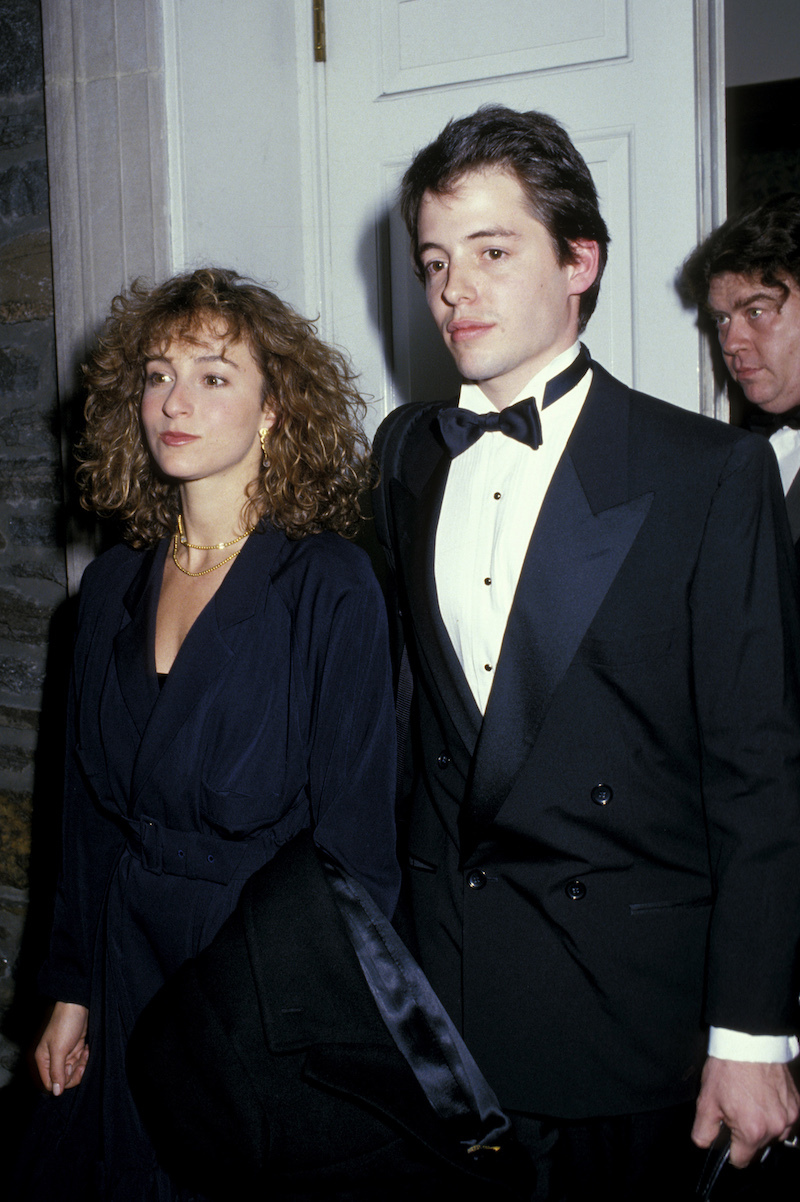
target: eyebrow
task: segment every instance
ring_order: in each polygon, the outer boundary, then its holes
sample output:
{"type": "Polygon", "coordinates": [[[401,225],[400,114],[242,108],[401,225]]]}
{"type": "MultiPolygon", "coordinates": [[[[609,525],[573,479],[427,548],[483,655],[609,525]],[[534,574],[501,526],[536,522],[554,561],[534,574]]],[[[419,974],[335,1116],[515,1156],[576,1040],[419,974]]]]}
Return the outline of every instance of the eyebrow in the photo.
{"type": "MultiPolygon", "coordinates": [[[[198,356],[193,359],[194,363],[202,364],[211,363],[222,363],[227,364],[239,369],[240,365],[233,360],[223,355],[213,354],[198,356]]],[[[167,355],[147,357],[145,363],[163,362],[172,364],[172,360],[167,355]]]]}
{"type": "Polygon", "coordinates": [[[209,363],[220,362],[237,368],[240,366],[235,361],[223,355],[211,354],[197,357],[194,361],[198,363],[209,363]]]}
{"type": "MultiPolygon", "coordinates": [[[[732,307],[733,311],[740,310],[751,306],[760,301],[773,301],[777,303],[784,299],[781,294],[779,289],[772,292],[760,290],[740,299],[736,300],[732,307]]],[[[706,301],[706,309],[710,314],[719,313],[724,313],[726,310],[716,309],[706,301]]]]}
{"type": "MultiPolygon", "coordinates": [[[[466,236],[465,241],[471,241],[486,238],[518,238],[521,236],[515,231],[499,227],[495,228],[478,230],[466,236]]],[[[441,250],[445,249],[435,242],[427,242],[420,245],[419,252],[421,254],[429,250],[441,250]]]]}

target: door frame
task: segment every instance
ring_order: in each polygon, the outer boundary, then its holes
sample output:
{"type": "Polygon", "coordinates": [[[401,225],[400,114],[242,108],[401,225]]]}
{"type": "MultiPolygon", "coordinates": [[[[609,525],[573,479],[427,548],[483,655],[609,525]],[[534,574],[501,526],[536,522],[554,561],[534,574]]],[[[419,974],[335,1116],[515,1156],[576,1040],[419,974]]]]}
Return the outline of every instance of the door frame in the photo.
{"type": "MultiPolygon", "coordinates": [[[[101,114],[102,94],[87,85],[86,46],[91,44],[92,0],[42,0],[47,116],[48,164],[53,234],[53,261],[59,402],[64,408],[74,403],[77,365],[107,306],[109,280],[98,280],[95,265],[116,254],[127,272],[161,276],[181,268],[193,218],[184,205],[187,167],[181,124],[183,82],[194,66],[175,55],[175,14],[178,0],[132,0],[145,31],[147,61],[144,75],[149,101],[147,138],[136,127],[121,121],[102,143],[86,135],[101,114]],[[118,179],[120,188],[138,171],[150,174],[149,212],[134,227],[97,219],[86,203],[100,169],[118,179]],[[143,245],[143,231],[150,229],[150,243],[143,245]]],[[[289,0],[291,8],[283,11],[287,29],[293,24],[294,62],[288,69],[297,85],[291,98],[284,87],[274,89],[274,111],[281,116],[289,103],[300,133],[298,155],[290,164],[277,152],[266,166],[278,189],[299,198],[290,216],[296,236],[292,253],[299,265],[287,294],[302,312],[318,316],[321,336],[330,337],[326,315],[332,312],[331,232],[325,209],[325,183],[330,166],[324,63],[314,62],[312,0],[289,0]]],[[[697,240],[706,236],[725,216],[725,111],[724,0],[694,0],[697,147],[697,240]]],[[[725,388],[715,382],[709,341],[698,332],[698,382],[700,411],[728,421],[729,413],[725,388]]],[[[70,591],[76,590],[82,571],[94,552],[94,539],[77,530],[70,532],[66,567],[70,591]]],[[[242,104],[271,104],[267,87],[254,89],[252,79],[241,79],[242,104]]],[[[65,474],[71,471],[70,448],[63,447],[65,474]]],[[[253,230],[243,229],[242,241],[253,240],[253,230]]],[[[209,95],[209,109],[219,105],[219,96],[209,95]]],[[[193,0],[197,8],[213,0],[193,0]]]]}

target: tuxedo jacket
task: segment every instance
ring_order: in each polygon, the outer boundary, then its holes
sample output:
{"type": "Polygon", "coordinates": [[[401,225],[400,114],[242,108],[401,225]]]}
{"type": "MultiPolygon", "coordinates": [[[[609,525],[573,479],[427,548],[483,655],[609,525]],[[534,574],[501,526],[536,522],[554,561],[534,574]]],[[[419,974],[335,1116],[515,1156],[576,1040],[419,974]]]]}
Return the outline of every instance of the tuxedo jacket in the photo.
{"type": "Polygon", "coordinates": [[[406,406],[388,417],[375,442],[381,477],[375,500],[377,530],[393,573],[416,689],[412,716],[413,772],[407,839],[407,878],[410,920],[421,962],[504,1106],[564,1118],[642,1111],[679,1102],[695,1092],[710,1024],[750,1033],[786,1033],[796,1024],[796,947],[800,925],[800,728],[798,724],[798,614],[792,550],[774,457],[760,439],[630,390],[593,363],[593,383],[540,511],[522,569],[485,714],[481,718],[441,620],[434,579],[434,540],[450,460],[438,440],[435,405],[406,406]]]}
{"type": "Polygon", "coordinates": [[[800,568],[800,470],[795,475],[787,492],[785,499],[791,534],[794,543],[795,555],[800,568]]]}
{"type": "MultiPolygon", "coordinates": [[[[800,470],[795,475],[785,495],[785,499],[791,534],[794,544],[796,559],[800,568],[800,470]]],[[[790,417],[796,422],[798,414],[776,415],[765,413],[752,406],[752,412],[746,417],[745,428],[768,439],[790,417]]]]}
{"type": "Polygon", "coordinates": [[[160,1157],[177,1183],[200,1189],[204,1198],[291,1199],[295,1202],[405,1202],[409,1197],[431,1202],[455,1190],[459,1199],[511,1201],[530,1194],[530,1171],[490,1090],[442,1029],[441,1005],[419,981],[406,951],[380,915],[353,879],[318,855],[307,832],[286,846],[245,885],[239,906],[208,947],[181,967],[142,1012],[129,1043],[128,1072],[136,1099],[160,1157]]]}

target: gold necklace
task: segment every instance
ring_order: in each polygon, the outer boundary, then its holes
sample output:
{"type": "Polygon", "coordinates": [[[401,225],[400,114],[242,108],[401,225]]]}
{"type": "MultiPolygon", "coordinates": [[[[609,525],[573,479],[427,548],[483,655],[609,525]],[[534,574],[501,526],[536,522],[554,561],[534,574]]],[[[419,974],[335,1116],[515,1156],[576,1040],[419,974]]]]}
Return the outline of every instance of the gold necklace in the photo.
{"type": "Polygon", "coordinates": [[[254,531],[255,527],[250,527],[240,536],[228,541],[209,545],[193,544],[188,541],[185,535],[181,513],[178,516],[178,532],[175,538],[179,538],[181,545],[191,549],[204,550],[218,550],[225,549],[242,541],[246,538],[254,531]]]}
{"type": "MultiPolygon", "coordinates": [[[[175,565],[178,570],[187,576],[196,578],[210,573],[236,558],[240,554],[241,548],[211,567],[197,572],[192,572],[182,566],[177,557],[179,542],[179,536],[177,532],[174,537],[172,557],[175,565]]],[[[217,549],[215,548],[200,548],[203,549],[217,549]]],[[[191,544],[184,544],[190,547],[191,544]]]]}

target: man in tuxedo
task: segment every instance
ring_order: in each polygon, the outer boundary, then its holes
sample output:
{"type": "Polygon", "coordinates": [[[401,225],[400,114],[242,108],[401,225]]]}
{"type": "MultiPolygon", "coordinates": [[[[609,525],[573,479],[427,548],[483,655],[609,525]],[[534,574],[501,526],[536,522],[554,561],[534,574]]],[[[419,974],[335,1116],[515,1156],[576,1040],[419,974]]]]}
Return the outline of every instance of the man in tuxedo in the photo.
{"type": "Polygon", "coordinates": [[[787,192],[728,220],[699,245],[683,266],[682,280],[687,292],[714,324],[726,366],[756,411],[746,419],[748,427],[769,436],[778,460],[796,553],[800,554],[800,326],[800,194],[787,192]]]}
{"type": "Polygon", "coordinates": [[[800,737],[797,670],[800,640],[791,546],[773,457],[761,439],[630,390],[593,361],[578,340],[595,306],[609,241],[590,173],[560,124],[544,115],[491,106],[452,123],[414,159],[402,182],[401,206],[431,313],[464,379],[458,399],[403,406],[388,417],[377,437],[376,525],[386,551],[415,687],[410,726],[411,762],[406,849],[409,923],[423,967],[540,1167],[532,1198],[578,1198],[599,1187],[618,1199],[690,1196],[692,1143],[709,1146],[725,1123],[732,1133],[731,1161],[739,1167],[797,1120],[799,1100],[787,1068],[797,1016],[796,944],[800,923],[800,737]]]}

